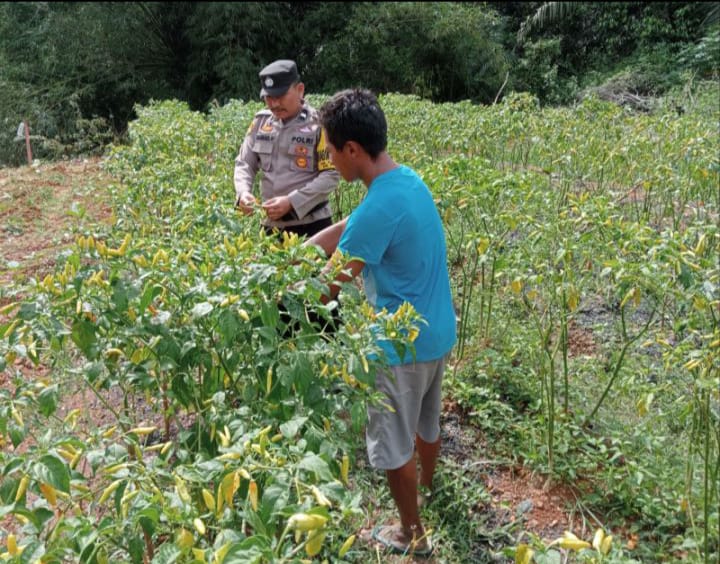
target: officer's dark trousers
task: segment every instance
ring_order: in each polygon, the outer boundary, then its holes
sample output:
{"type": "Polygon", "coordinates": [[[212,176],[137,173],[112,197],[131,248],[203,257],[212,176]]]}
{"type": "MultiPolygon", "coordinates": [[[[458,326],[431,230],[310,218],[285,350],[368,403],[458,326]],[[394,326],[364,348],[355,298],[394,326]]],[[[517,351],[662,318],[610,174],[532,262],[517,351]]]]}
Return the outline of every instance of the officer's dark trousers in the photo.
{"type": "MultiPolygon", "coordinates": [[[[267,235],[271,235],[275,232],[281,241],[282,239],[282,232],[295,233],[300,237],[305,236],[309,238],[318,232],[333,224],[332,218],[329,217],[307,224],[286,227],[281,230],[265,226],[264,229],[267,235]]],[[[334,333],[341,322],[339,315],[339,306],[333,310],[332,319],[328,320],[324,319],[312,309],[307,312],[309,320],[313,323],[319,325],[326,334],[330,334],[334,333]]],[[[289,337],[296,331],[300,329],[298,323],[292,323],[289,315],[284,305],[280,302],[279,306],[282,320],[286,323],[290,324],[283,337],[289,337]]]]}
{"type": "MultiPolygon", "coordinates": [[[[285,227],[278,230],[278,235],[282,241],[282,232],[294,233],[301,237],[305,236],[309,238],[318,232],[333,224],[332,218],[329,217],[315,221],[311,223],[285,227]]],[[[265,226],[264,229],[267,235],[270,235],[279,228],[274,228],[265,226]]]]}

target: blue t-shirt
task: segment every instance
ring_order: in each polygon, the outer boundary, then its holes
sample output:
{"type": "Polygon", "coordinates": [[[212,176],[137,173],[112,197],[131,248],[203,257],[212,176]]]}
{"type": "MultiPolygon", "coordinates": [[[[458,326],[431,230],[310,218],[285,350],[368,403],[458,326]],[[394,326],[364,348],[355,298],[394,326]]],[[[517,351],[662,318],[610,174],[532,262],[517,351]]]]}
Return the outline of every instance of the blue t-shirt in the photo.
{"type": "MultiPolygon", "coordinates": [[[[420,177],[411,168],[400,166],[375,178],[369,187],[366,197],[351,214],[338,245],[339,250],[363,261],[365,265],[362,271],[366,295],[375,310],[394,312],[407,300],[427,322],[419,325],[419,334],[414,343],[416,361],[423,362],[439,359],[451,350],[456,340],[456,320],[452,300],[447,265],[445,236],[441,220],[430,191],[420,177]]],[[[379,345],[385,350],[390,365],[405,364],[413,361],[410,351],[401,360],[390,341],[380,340],[379,345]]]]}

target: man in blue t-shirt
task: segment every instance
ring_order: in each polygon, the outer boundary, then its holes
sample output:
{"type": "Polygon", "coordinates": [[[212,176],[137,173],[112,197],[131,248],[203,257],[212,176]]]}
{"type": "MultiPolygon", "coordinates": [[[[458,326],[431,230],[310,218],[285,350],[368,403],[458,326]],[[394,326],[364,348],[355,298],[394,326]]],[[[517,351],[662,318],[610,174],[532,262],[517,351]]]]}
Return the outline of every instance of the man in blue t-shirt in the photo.
{"type": "MultiPolygon", "coordinates": [[[[346,181],[362,180],[368,190],[367,195],[349,217],[316,234],[308,243],[320,246],[328,255],[340,254],[347,263],[342,273],[329,283],[328,301],[338,295],[339,283],[349,281],[362,272],[366,296],[375,309],[393,312],[408,301],[424,319],[414,344],[416,355],[407,354],[401,359],[390,342],[380,341],[389,363],[389,370],[377,373],[376,387],[386,395],[393,410],[370,407],[366,434],[368,455],[372,466],[386,471],[390,490],[399,510],[401,524],[380,526],[373,531],[374,538],[395,552],[425,556],[433,550],[420,519],[418,505],[418,484],[430,490],[440,447],[441,383],[446,359],[456,340],[456,324],[446,260],[446,245],[442,223],[429,190],[420,177],[408,167],[396,164],[386,151],[387,126],[384,114],[375,96],[367,90],[353,89],[337,93],[320,109],[320,121],[327,135],[330,156],[336,169],[346,181]],[[415,451],[420,461],[419,476],[416,469],[415,451]]],[[[333,257],[324,271],[330,272],[333,257]]]]}

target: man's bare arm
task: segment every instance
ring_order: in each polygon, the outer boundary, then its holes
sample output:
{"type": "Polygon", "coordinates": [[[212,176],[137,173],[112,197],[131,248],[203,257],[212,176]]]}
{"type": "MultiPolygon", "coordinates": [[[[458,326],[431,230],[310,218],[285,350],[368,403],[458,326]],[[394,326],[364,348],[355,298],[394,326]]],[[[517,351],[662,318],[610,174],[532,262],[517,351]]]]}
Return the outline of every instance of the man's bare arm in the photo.
{"type": "Polygon", "coordinates": [[[342,220],[320,231],[307,240],[304,244],[307,245],[314,245],[322,249],[329,258],[335,251],[346,226],[347,218],[342,220]]]}
{"type": "MultiPolygon", "coordinates": [[[[321,303],[326,304],[337,296],[340,289],[341,284],[352,281],[363,269],[365,264],[362,260],[356,259],[352,259],[347,261],[340,272],[330,281],[328,281],[329,295],[325,295],[321,296],[321,303]]],[[[336,251],[326,264],[322,271],[323,277],[329,277],[335,270],[338,260],[343,260],[342,255],[336,251]]]]}

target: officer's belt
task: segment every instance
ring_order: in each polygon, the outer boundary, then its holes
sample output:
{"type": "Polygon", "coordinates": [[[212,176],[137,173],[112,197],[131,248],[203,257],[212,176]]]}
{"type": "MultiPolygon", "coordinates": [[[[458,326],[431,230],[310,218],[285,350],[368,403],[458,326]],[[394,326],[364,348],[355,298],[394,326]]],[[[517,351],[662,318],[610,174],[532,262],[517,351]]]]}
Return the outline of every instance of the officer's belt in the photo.
{"type": "MultiPolygon", "coordinates": [[[[292,207],[290,211],[280,218],[280,221],[291,221],[301,219],[297,215],[296,211],[292,207]]],[[[321,202],[308,211],[306,217],[326,206],[329,202],[326,200],[321,202]]]]}

